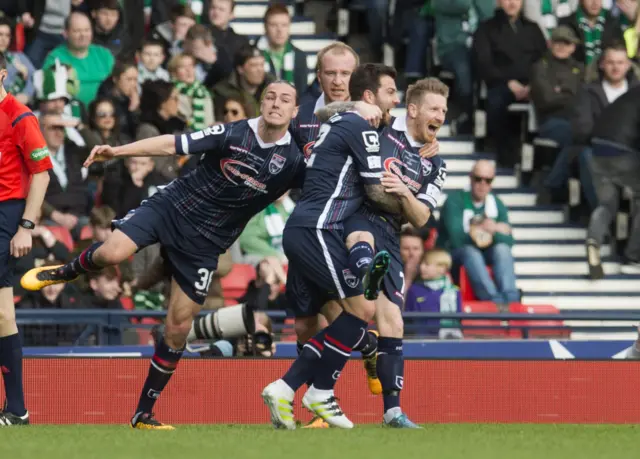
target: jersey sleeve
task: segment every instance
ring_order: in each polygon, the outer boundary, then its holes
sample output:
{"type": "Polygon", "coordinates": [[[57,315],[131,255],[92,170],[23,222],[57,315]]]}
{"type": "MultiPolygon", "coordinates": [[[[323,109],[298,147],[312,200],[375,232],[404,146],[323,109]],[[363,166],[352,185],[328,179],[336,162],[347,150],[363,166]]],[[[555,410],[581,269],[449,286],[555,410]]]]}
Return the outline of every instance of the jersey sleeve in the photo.
{"type": "Polygon", "coordinates": [[[362,182],[367,185],[379,184],[382,173],[380,151],[380,140],[378,132],[374,130],[368,130],[369,126],[363,119],[362,122],[346,123],[342,126],[347,130],[346,135],[346,140],[350,149],[350,153],[357,171],[362,182]]]}
{"type": "Polygon", "coordinates": [[[31,174],[36,174],[47,170],[52,169],[52,165],[47,145],[42,135],[37,119],[33,113],[29,112],[25,112],[13,121],[13,133],[15,144],[19,149],[22,155],[27,168],[31,174]]]}
{"type": "Polygon", "coordinates": [[[202,130],[191,133],[180,134],[175,136],[175,146],[177,155],[192,155],[204,153],[215,154],[221,152],[225,140],[231,128],[229,124],[225,125],[221,124],[208,127],[202,130]]]}
{"type": "MultiPolygon", "coordinates": [[[[432,210],[436,209],[447,175],[446,164],[443,160],[439,167],[433,169],[430,174],[424,176],[421,188],[416,196],[417,199],[425,204],[432,210]]],[[[428,161],[430,160],[423,159],[421,161],[428,161]]]]}

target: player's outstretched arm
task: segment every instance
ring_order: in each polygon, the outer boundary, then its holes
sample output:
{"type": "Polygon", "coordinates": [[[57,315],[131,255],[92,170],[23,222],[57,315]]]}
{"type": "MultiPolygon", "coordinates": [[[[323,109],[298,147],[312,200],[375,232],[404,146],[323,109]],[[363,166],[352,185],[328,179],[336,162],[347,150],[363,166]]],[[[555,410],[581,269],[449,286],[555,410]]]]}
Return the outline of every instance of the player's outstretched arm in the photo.
{"type": "Polygon", "coordinates": [[[339,102],[334,102],[319,109],[315,113],[321,123],[328,121],[333,116],[339,113],[350,111],[357,111],[362,117],[368,121],[371,126],[377,127],[381,121],[382,113],[379,107],[360,101],[356,102],[348,101],[341,101],[339,102]]]}
{"type": "Polygon", "coordinates": [[[172,135],[162,135],[141,140],[121,146],[115,147],[107,145],[98,145],[93,148],[89,156],[85,162],[83,167],[88,167],[95,162],[103,161],[115,157],[155,156],[171,156],[176,154],[175,141],[176,137],[172,135]]]}

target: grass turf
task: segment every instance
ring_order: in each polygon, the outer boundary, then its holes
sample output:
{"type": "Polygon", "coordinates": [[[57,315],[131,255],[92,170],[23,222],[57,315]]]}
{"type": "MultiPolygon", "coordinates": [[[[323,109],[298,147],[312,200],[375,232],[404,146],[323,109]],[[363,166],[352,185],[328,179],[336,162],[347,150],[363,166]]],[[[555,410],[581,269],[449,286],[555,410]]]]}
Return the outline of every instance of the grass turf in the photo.
{"type": "Polygon", "coordinates": [[[180,426],[174,432],[134,431],[125,426],[45,426],[39,425],[22,428],[0,428],[0,457],[10,459],[36,458],[57,459],[138,459],[142,458],[157,459],[235,458],[242,459],[294,458],[299,459],[331,458],[360,459],[388,458],[409,459],[417,458],[460,459],[568,459],[637,458],[640,428],[632,425],[505,425],[439,424],[426,426],[422,431],[393,430],[375,426],[359,426],[352,431],[334,429],[283,431],[275,431],[269,426],[214,425],[210,426],[180,426]]]}

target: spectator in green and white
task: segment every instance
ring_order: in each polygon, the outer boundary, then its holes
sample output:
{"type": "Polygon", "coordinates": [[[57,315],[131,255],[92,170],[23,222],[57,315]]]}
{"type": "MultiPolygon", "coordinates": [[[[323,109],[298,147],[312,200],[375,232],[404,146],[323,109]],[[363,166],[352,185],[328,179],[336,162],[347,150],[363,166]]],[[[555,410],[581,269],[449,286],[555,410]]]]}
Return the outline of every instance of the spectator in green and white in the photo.
{"type": "Polygon", "coordinates": [[[548,41],[550,39],[552,31],[558,26],[558,20],[569,16],[577,10],[578,6],[579,0],[525,0],[523,8],[523,16],[530,20],[537,23],[548,41]]]}
{"type": "Polygon", "coordinates": [[[567,25],[572,28],[582,43],[575,49],[574,58],[587,66],[592,62],[598,60],[602,52],[604,46],[615,41],[624,41],[622,30],[619,18],[615,17],[611,12],[603,7],[602,0],[580,0],[580,3],[575,13],[559,21],[559,25],[567,25]]]}
{"type": "Polygon", "coordinates": [[[291,31],[291,18],[285,5],[276,3],[269,6],[264,16],[265,35],[256,41],[256,47],[261,50],[265,58],[265,71],[274,75],[279,79],[287,81],[294,84],[299,94],[303,93],[309,85],[307,79],[309,71],[306,60],[306,54],[292,44],[290,39],[291,31]]]}
{"type": "Polygon", "coordinates": [[[21,52],[14,52],[8,50],[11,43],[12,31],[12,24],[10,20],[5,17],[0,17],[0,52],[4,53],[7,61],[7,76],[4,81],[3,84],[7,91],[16,97],[22,104],[28,104],[34,95],[33,75],[36,70],[27,56],[21,52]]]}
{"type": "Polygon", "coordinates": [[[174,84],[179,93],[179,112],[183,119],[187,120],[187,127],[195,131],[201,130],[211,125],[215,122],[213,100],[208,90],[196,77],[196,61],[194,57],[188,54],[183,53],[175,56],[169,61],[168,69],[174,82],[174,84]]]}
{"type": "Polygon", "coordinates": [[[288,192],[251,219],[241,234],[239,240],[241,250],[245,253],[245,263],[257,263],[267,257],[276,257],[283,262],[286,261],[282,245],[282,237],[285,224],[295,206],[295,202],[289,197],[288,192]]]}
{"type": "Polygon", "coordinates": [[[108,49],[91,43],[93,36],[91,22],[86,14],[74,11],[66,20],[66,29],[67,43],[59,46],[52,50],[45,60],[44,68],[50,67],[58,58],[62,64],[67,64],[75,69],[80,83],[80,89],[77,98],[86,106],[95,99],[99,86],[111,73],[114,63],[114,57],[108,49]]]}

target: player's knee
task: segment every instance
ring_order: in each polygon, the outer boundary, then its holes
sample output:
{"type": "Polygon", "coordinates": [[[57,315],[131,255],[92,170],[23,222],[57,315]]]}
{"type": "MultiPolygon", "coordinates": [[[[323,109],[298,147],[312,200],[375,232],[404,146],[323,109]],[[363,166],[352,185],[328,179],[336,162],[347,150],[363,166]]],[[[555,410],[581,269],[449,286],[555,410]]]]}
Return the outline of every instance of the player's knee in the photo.
{"type": "Polygon", "coordinates": [[[185,322],[177,323],[167,320],[165,327],[165,339],[170,345],[174,344],[176,348],[184,344],[189,333],[191,329],[191,322],[185,322]]]}
{"type": "Polygon", "coordinates": [[[316,333],[317,323],[317,317],[306,317],[302,318],[296,318],[295,322],[294,327],[298,341],[302,343],[306,342],[316,333]]]}
{"type": "Polygon", "coordinates": [[[370,301],[364,299],[364,296],[359,296],[361,297],[351,298],[346,300],[344,310],[352,314],[364,321],[369,322],[374,318],[376,309],[374,303],[370,301]]]}
{"type": "Polygon", "coordinates": [[[389,302],[379,306],[376,312],[376,323],[378,330],[382,336],[393,338],[403,338],[404,332],[404,323],[400,309],[395,305],[389,302]]]}
{"type": "Polygon", "coordinates": [[[373,247],[374,243],[374,239],[373,235],[369,232],[363,231],[354,231],[347,236],[346,241],[346,246],[350,249],[354,245],[359,242],[367,242],[373,247]]]}
{"type": "Polygon", "coordinates": [[[16,320],[15,311],[13,304],[7,305],[0,304],[0,330],[6,326],[15,324],[16,320]]]}

